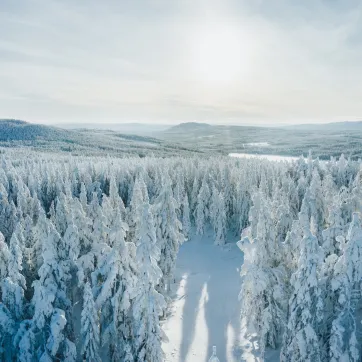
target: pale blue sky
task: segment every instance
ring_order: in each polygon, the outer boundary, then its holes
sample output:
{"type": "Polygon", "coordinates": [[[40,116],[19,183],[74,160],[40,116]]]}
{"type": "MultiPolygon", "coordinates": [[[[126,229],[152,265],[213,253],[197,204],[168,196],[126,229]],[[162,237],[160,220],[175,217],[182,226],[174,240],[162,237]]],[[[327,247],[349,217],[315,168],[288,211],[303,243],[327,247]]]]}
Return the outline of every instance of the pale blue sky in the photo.
{"type": "Polygon", "coordinates": [[[246,123],[250,124],[319,122],[362,119],[362,6],[360,1],[324,0],[275,0],[126,0],[0,0],[0,116],[48,123],[71,122],[157,122],[204,121],[218,123],[246,123]]]}

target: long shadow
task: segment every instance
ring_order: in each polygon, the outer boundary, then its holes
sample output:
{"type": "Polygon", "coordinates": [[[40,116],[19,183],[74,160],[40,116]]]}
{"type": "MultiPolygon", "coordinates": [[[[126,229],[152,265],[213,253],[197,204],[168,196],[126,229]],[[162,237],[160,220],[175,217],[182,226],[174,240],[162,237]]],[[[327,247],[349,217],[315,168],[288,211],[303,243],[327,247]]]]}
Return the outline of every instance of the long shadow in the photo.
{"type": "MultiPolygon", "coordinates": [[[[217,348],[217,355],[221,362],[226,362],[231,360],[240,360],[240,351],[238,351],[238,343],[241,330],[240,315],[240,305],[238,302],[238,295],[239,291],[236,287],[239,283],[240,278],[235,266],[235,275],[225,274],[218,268],[212,268],[209,280],[207,284],[208,300],[205,306],[205,317],[208,330],[208,352],[205,362],[207,362],[212,353],[212,348],[215,344],[217,348]],[[228,355],[227,349],[231,350],[228,355]]],[[[236,260],[233,258],[229,261],[234,264],[236,260]]]]}
{"type": "Polygon", "coordinates": [[[195,274],[191,273],[188,278],[186,283],[185,292],[185,302],[182,314],[183,318],[182,327],[182,340],[181,342],[179,362],[185,362],[193,341],[194,340],[197,317],[199,310],[199,303],[201,296],[203,287],[206,282],[205,278],[205,274],[195,274]]]}

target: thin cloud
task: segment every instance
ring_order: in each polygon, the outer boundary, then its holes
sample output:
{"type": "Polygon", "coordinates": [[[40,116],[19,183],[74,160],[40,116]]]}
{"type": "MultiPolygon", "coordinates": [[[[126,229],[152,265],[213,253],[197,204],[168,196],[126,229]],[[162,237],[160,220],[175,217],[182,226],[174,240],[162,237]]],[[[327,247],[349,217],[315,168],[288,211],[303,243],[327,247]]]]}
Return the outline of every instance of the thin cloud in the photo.
{"type": "Polygon", "coordinates": [[[124,120],[128,117],[141,121],[206,119],[217,123],[230,118],[244,122],[251,118],[256,122],[272,122],[329,121],[345,119],[358,119],[362,114],[360,99],[362,95],[362,27],[360,2],[318,1],[293,2],[289,1],[188,1],[140,0],[126,3],[113,0],[101,2],[93,0],[87,1],[21,0],[16,2],[5,0],[0,6],[0,106],[4,116],[47,121],[59,121],[59,114],[64,118],[86,121],[100,114],[108,121],[124,120]],[[223,39],[211,39],[207,47],[202,47],[205,37],[217,35],[218,27],[224,31],[226,37],[233,36],[233,42],[224,46],[223,39]],[[218,49],[213,49],[214,43],[230,57],[238,56],[237,61],[223,63],[225,59],[217,59],[218,49]],[[233,70],[226,67],[241,68],[233,70]]]}

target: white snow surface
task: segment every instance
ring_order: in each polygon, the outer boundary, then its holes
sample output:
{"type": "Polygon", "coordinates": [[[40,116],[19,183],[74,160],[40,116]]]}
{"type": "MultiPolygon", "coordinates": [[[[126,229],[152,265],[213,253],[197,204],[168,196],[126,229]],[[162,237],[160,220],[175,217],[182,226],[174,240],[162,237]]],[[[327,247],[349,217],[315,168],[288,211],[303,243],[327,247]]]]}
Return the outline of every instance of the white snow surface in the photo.
{"type": "MultiPolygon", "coordinates": [[[[208,362],[212,354],[212,348],[215,344],[217,351],[217,356],[221,362],[262,362],[259,356],[257,337],[252,333],[246,333],[240,322],[240,303],[238,299],[241,285],[240,268],[243,263],[243,254],[235,243],[239,238],[228,235],[228,243],[222,247],[214,245],[214,233],[208,228],[203,236],[194,236],[194,228],[191,240],[186,242],[181,246],[178,256],[173,301],[171,307],[171,313],[163,324],[163,328],[169,340],[163,344],[163,349],[166,355],[165,362],[208,362]]],[[[266,349],[265,362],[279,362],[279,350],[266,349]]]]}
{"type": "Polygon", "coordinates": [[[239,270],[243,260],[243,255],[234,242],[221,247],[213,245],[214,237],[212,231],[201,237],[193,237],[191,241],[186,242],[181,248],[178,257],[176,273],[176,294],[171,309],[171,314],[163,326],[169,341],[163,345],[167,362],[206,362],[212,354],[212,345],[217,346],[217,355],[221,362],[228,361],[233,362],[240,361],[241,356],[240,343],[240,304],[238,300],[238,295],[240,288],[240,279],[239,270]]]}

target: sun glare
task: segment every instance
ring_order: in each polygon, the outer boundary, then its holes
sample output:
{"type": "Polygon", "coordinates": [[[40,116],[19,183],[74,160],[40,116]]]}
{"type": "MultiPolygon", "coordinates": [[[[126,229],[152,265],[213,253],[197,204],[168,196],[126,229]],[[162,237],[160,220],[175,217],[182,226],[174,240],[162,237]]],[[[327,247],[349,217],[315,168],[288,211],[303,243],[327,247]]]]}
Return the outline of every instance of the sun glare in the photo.
{"type": "Polygon", "coordinates": [[[220,23],[215,21],[200,26],[195,33],[195,37],[193,38],[192,61],[193,74],[197,79],[206,83],[228,84],[239,78],[246,70],[246,61],[247,57],[246,51],[247,47],[243,39],[242,33],[237,25],[232,23],[220,23]]]}

